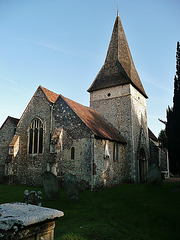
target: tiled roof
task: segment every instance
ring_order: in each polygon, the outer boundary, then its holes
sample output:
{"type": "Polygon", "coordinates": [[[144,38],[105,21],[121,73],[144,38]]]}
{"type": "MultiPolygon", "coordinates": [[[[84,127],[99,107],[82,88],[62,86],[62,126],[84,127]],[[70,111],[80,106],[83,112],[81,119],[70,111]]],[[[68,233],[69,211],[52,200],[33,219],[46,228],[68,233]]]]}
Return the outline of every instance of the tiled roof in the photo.
{"type": "Polygon", "coordinates": [[[8,116],[8,118],[16,127],[19,121],[19,119],[11,117],[12,116],[8,116]]]}
{"type": "Polygon", "coordinates": [[[118,130],[115,129],[113,125],[112,125],[103,118],[99,113],[94,110],[84,106],[61,95],[61,96],[64,100],[69,106],[79,117],[86,125],[92,132],[95,136],[104,139],[109,139],[107,140],[117,141],[125,144],[126,142],[125,140],[118,131],[118,130]]]}
{"type": "Polygon", "coordinates": [[[43,91],[48,100],[53,103],[56,101],[59,95],[41,86],[39,86],[43,91]]]}
{"type": "Polygon", "coordinates": [[[148,128],[148,130],[149,138],[155,141],[158,141],[157,137],[154,135],[152,131],[148,128]]]}
{"type": "Polygon", "coordinates": [[[57,100],[58,96],[61,96],[64,100],[69,106],[79,117],[86,125],[92,132],[95,136],[100,138],[107,139],[114,141],[117,141],[125,144],[126,142],[125,140],[114,126],[112,125],[107,121],[98,113],[94,110],[84,106],[61,95],[59,95],[41,86],[39,86],[42,90],[46,96],[49,101],[53,103],[57,100]]]}
{"type": "Polygon", "coordinates": [[[142,84],[135,67],[127,41],[121,21],[119,16],[117,16],[114,26],[107,54],[104,65],[103,66],[96,77],[94,81],[88,90],[88,92],[90,92],[101,89],[127,84],[131,84],[138,90],[147,98],[147,96],[142,84]]]}
{"type": "Polygon", "coordinates": [[[10,121],[13,125],[17,126],[17,125],[19,121],[19,119],[11,117],[12,116],[8,116],[0,128],[1,130],[7,121],[7,120],[11,120],[10,121]]]}

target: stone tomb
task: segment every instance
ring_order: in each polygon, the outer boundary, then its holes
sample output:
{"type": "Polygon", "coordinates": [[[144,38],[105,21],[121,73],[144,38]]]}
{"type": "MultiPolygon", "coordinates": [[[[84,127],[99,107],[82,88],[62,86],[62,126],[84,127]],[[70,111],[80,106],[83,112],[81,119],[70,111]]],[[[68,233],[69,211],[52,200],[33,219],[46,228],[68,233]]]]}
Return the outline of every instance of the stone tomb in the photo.
{"type": "Polygon", "coordinates": [[[20,240],[18,239],[25,240],[54,240],[54,230],[55,224],[54,220],[63,216],[65,214],[58,210],[31,205],[29,205],[22,203],[8,203],[0,205],[0,239],[7,240],[20,240]]]}

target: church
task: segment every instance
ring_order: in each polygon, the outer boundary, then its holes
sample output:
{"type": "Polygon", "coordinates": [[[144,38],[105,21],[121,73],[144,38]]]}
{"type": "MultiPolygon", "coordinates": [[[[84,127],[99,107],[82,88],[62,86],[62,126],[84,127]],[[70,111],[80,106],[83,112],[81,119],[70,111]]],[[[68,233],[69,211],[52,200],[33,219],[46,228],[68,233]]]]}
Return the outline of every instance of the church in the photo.
{"type": "Polygon", "coordinates": [[[125,182],[142,182],[146,181],[150,156],[150,141],[147,122],[146,99],[148,98],[135,67],[127,41],[119,15],[117,14],[112,34],[104,64],[100,70],[92,84],[87,91],[90,93],[90,107],[84,106],[59,94],[53,92],[41,86],[38,87],[20,119],[8,117],[0,129],[0,176],[9,179],[7,180],[11,183],[41,186],[41,176],[44,172],[49,171],[56,175],[60,182],[63,183],[65,175],[69,173],[74,174],[79,185],[92,189],[96,187],[108,187],[125,182]]]}

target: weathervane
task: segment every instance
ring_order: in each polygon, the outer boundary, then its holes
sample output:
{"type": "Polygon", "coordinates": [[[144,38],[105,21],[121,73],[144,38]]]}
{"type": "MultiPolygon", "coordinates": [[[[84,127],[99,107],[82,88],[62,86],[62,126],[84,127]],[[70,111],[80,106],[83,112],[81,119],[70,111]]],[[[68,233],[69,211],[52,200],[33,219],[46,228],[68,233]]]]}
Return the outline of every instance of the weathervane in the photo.
{"type": "Polygon", "coordinates": [[[117,3],[117,16],[119,16],[119,12],[118,5],[118,1],[117,3]]]}

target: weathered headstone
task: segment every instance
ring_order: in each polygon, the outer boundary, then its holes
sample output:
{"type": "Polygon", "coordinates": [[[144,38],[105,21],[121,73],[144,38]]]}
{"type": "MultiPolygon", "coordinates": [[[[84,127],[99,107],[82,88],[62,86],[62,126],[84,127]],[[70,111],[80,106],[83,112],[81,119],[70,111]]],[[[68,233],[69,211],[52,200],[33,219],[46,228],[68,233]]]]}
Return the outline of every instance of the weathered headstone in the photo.
{"type": "Polygon", "coordinates": [[[42,180],[45,193],[45,197],[50,200],[54,199],[58,199],[59,197],[59,190],[58,181],[56,175],[55,175],[51,172],[46,172],[42,174],[42,180]]]}
{"type": "Polygon", "coordinates": [[[64,178],[65,178],[65,185],[67,196],[68,199],[71,200],[77,200],[79,199],[78,188],[76,178],[76,176],[72,174],[66,174],[64,178]]]}
{"type": "Polygon", "coordinates": [[[156,164],[152,164],[149,169],[147,177],[147,180],[148,184],[160,184],[162,183],[161,174],[161,173],[157,165],[156,164]]]}
{"type": "Polygon", "coordinates": [[[41,206],[42,204],[42,192],[40,191],[36,192],[34,191],[28,192],[30,191],[26,190],[24,192],[24,202],[27,204],[29,204],[41,206]]]}

